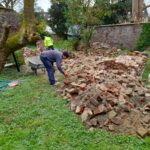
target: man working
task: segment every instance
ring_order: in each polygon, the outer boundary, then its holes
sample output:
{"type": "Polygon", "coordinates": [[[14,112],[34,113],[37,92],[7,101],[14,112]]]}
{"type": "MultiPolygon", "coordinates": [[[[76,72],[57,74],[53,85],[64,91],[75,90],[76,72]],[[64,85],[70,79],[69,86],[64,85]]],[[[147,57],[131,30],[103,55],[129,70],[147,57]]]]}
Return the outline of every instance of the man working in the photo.
{"type": "Polygon", "coordinates": [[[50,85],[56,85],[56,83],[54,73],[53,63],[56,62],[57,67],[60,72],[66,77],[68,76],[66,72],[63,71],[61,66],[62,60],[63,59],[64,59],[69,57],[69,53],[67,51],[61,52],[55,49],[54,50],[48,51],[44,51],[41,53],[40,58],[44,65],[46,69],[48,74],[49,80],[50,85]]]}
{"type": "Polygon", "coordinates": [[[53,39],[49,36],[45,36],[44,39],[44,46],[45,46],[47,50],[54,50],[53,43],[53,39]]]}

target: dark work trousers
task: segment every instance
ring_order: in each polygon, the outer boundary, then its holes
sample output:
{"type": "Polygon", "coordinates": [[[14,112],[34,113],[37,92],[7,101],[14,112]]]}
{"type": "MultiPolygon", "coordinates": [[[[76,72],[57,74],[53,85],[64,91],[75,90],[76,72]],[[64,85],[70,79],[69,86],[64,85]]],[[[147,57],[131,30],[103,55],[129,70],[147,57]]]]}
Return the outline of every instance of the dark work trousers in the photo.
{"type": "Polygon", "coordinates": [[[54,70],[53,65],[46,57],[40,56],[40,58],[44,65],[46,69],[48,74],[49,80],[50,85],[54,85],[56,81],[55,82],[54,70]]]}

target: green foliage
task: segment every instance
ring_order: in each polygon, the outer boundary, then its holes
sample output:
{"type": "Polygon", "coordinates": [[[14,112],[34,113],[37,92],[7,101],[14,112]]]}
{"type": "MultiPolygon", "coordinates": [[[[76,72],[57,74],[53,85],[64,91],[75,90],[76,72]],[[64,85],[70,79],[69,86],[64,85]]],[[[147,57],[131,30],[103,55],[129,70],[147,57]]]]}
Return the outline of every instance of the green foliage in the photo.
{"type": "Polygon", "coordinates": [[[114,4],[108,4],[107,14],[106,12],[105,16],[104,14],[102,18],[102,23],[105,24],[115,24],[120,23],[125,21],[129,21],[130,17],[129,19],[129,12],[131,15],[132,7],[132,0],[119,0],[119,2],[114,4]]]}
{"type": "Polygon", "coordinates": [[[84,43],[89,47],[90,47],[89,43],[90,43],[91,38],[94,32],[94,29],[91,27],[86,27],[88,28],[83,29],[81,34],[81,38],[84,43]]]}
{"type": "Polygon", "coordinates": [[[67,23],[66,21],[67,27],[69,27],[75,25],[80,25],[84,20],[82,12],[83,12],[83,6],[82,6],[80,1],[79,0],[75,0],[71,1],[67,0],[65,1],[64,1],[67,5],[68,6],[66,10],[65,8],[65,15],[67,19],[67,23]]]}
{"type": "MultiPolygon", "coordinates": [[[[148,76],[150,73],[150,58],[148,58],[148,60],[146,64],[145,69],[142,76],[143,80],[145,80],[147,84],[148,82],[148,76]]],[[[150,55],[150,52],[147,53],[150,55]]],[[[150,83],[149,82],[149,84],[150,84],[150,83]]]]}
{"type": "MultiPolygon", "coordinates": [[[[37,11],[35,10],[35,13],[34,14],[35,14],[36,21],[41,22],[41,21],[46,21],[44,14],[45,15],[45,13],[43,9],[39,7],[37,8],[37,11]]],[[[35,9],[36,9],[36,8],[35,9]]]]}
{"type": "MultiPolygon", "coordinates": [[[[67,19],[67,27],[71,27],[75,25],[79,25],[80,27],[81,40],[88,46],[89,46],[89,42],[94,30],[90,27],[92,26],[100,23],[100,17],[104,11],[104,9],[100,9],[97,6],[93,7],[94,5],[92,0],[86,1],[75,0],[69,1],[71,0],[65,0],[64,2],[66,3],[68,7],[65,12],[65,15],[67,19]]],[[[106,0],[102,1],[101,2],[101,3],[105,1],[106,3],[106,0]]]]}
{"type": "Polygon", "coordinates": [[[59,49],[65,49],[69,51],[74,51],[75,49],[75,45],[77,41],[76,40],[76,39],[69,40],[65,40],[61,38],[56,38],[54,39],[55,43],[55,47],[59,49]]]}
{"type": "Polygon", "coordinates": [[[53,2],[51,8],[49,9],[49,13],[51,17],[50,18],[49,23],[48,21],[49,25],[56,34],[60,36],[65,35],[67,31],[66,23],[66,19],[64,14],[64,10],[68,7],[67,6],[65,3],[61,2],[53,2]]]}
{"type": "MultiPolygon", "coordinates": [[[[85,2],[79,0],[75,0],[69,1],[71,0],[65,0],[65,1],[68,6],[68,8],[65,13],[67,20],[67,24],[69,27],[73,25],[79,25],[84,28],[86,28],[88,26],[99,24],[100,22],[99,16],[103,13],[104,10],[103,10],[98,7],[93,5],[95,4],[91,3],[93,2],[93,0],[89,0],[85,2]]],[[[105,3],[103,2],[107,0],[104,0],[100,2],[102,3],[100,4],[105,3]]]]}
{"type": "Polygon", "coordinates": [[[71,49],[76,50],[77,50],[79,45],[80,40],[78,40],[80,39],[75,37],[70,40],[70,41],[72,44],[72,45],[73,48],[71,49]]]}
{"type": "MultiPolygon", "coordinates": [[[[19,51],[16,51],[15,54],[17,60],[19,64],[20,65],[24,64],[24,60],[23,53],[20,49],[19,51]]],[[[14,60],[13,56],[11,54],[7,59],[7,63],[15,63],[14,60]]]]}
{"type": "Polygon", "coordinates": [[[21,51],[16,51],[15,53],[17,61],[19,62],[19,66],[20,65],[24,64],[24,59],[23,52],[21,51]]]}
{"type": "Polygon", "coordinates": [[[47,21],[44,15],[45,15],[45,14],[44,10],[40,7],[37,7],[36,5],[35,10],[35,14],[34,12],[37,23],[37,27],[36,25],[38,33],[42,34],[43,33],[44,33],[46,28],[47,22],[47,21]]]}
{"type": "Polygon", "coordinates": [[[44,34],[46,27],[46,23],[47,25],[46,21],[42,20],[44,21],[42,21],[37,25],[37,29],[38,33],[42,34],[43,32],[44,34]]]}
{"type": "Polygon", "coordinates": [[[100,13],[99,12],[96,16],[99,18],[100,24],[105,24],[104,19],[106,17],[111,15],[112,13],[110,6],[111,6],[110,1],[108,0],[96,0],[95,5],[96,8],[99,9],[100,13]]]}
{"type": "Polygon", "coordinates": [[[147,24],[143,24],[143,27],[142,32],[139,39],[137,43],[137,46],[136,46],[139,51],[143,51],[147,49],[150,45],[150,23],[145,23],[147,24]]]}
{"type": "Polygon", "coordinates": [[[21,84],[13,89],[8,91],[0,92],[0,149],[3,150],[149,150],[150,144],[149,139],[143,140],[135,137],[123,135],[116,135],[99,129],[92,132],[85,128],[81,122],[79,117],[69,110],[68,105],[65,100],[55,94],[55,87],[50,87],[47,81],[47,77],[40,75],[36,76],[32,75],[28,76],[23,76],[23,72],[18,73],[15,68],[13,69],[5,69],[4,71],[0,76],[1,79],[5,79],[16,80],[16,79],[23,80],[21,84]]]}

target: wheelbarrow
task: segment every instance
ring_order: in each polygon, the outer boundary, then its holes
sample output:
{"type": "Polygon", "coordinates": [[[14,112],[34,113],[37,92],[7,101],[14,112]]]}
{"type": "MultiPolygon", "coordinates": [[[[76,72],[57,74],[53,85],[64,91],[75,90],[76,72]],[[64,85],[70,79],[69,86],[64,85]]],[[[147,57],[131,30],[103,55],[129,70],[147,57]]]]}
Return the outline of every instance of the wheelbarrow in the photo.
{"type": "Polygon", "coordinates": [[[41,70],[45,72],[45,67],[41,60],[40,61],[40,57],[38,56],[34,56],[32,57],[27,58],[27,60],[29,63],[29,65],[34,73],[37,75],[37,70],[39,69],[43,69],[41,70]]]}

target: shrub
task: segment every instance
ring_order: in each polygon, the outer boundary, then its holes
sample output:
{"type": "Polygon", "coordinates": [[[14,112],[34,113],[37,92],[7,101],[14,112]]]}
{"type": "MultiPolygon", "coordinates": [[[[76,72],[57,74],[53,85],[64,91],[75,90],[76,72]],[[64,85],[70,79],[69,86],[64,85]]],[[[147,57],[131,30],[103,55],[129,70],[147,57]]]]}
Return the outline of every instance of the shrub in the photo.
{"type": "Polygon", "coordinates": [[[41,23],[37,25],[37,29],[38,33],[43,34],[41,33],[45,32],[46,27],[46,23],[47,22],[43,21],[41,23]]]}
{"type": "Polygon", "coordinates": [[[142,31],[142,32],[138,41],[136,47],[139,51],[143,51],[147,49],[150,45],[150,23],[145,23],[147,24],[143,24],[142,31]]]}

